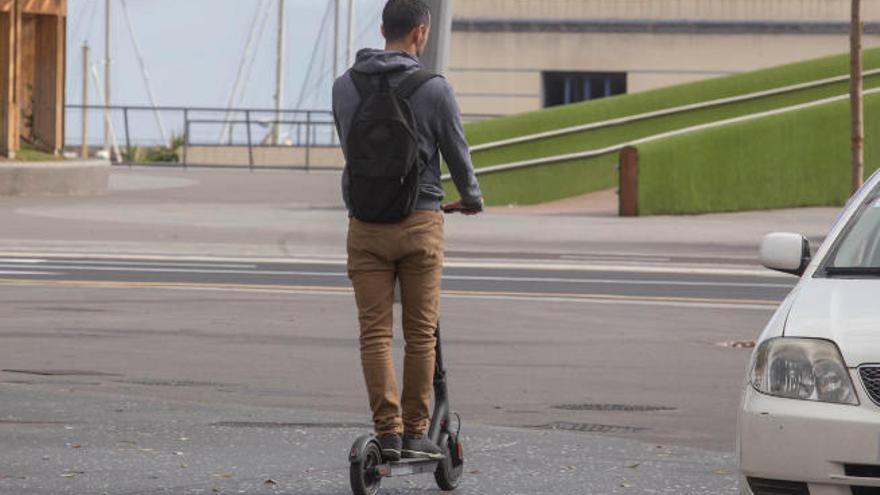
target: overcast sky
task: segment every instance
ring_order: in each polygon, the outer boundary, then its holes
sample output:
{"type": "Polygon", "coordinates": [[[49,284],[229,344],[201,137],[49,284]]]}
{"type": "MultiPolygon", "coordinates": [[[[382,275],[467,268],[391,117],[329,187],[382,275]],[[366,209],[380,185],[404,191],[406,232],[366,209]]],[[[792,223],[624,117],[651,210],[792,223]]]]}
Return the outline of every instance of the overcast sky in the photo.
{"type": "MultiPolygon", "coordinates": [[[[125,0],[158,104],[188,106],[227,106],[249,29],[258,5],[266,2],[271,8],[254,63],[253,74],[241,105],[256,107],[271,107],[274,90],[275,38],[278,0],[125,0]]],[[[291,108],[296,105],[329,0],[287,0],[287,22],[285,106],[291,108]]],[[[90,64],[96,64],[103,78],[104,32],[104,0],[69,0],[68,10],[67,103],[79,103],[81,99],[82,58],[81,47],[86,40],[91,48],[90,64]]],[[[113,26],[112,104],[148,104],[148,98],[122,8],[122,0],[112,0],[113,26]]],[[[323,49],[317,54],[314,73],[310,79],[310,97],[303,102],[304,107],[329,108],[331,34],[324,35],[323,49]]],[[[355,48],[380,45],[378,15],[384,0],[356,0],[355,48]]],[[[98,102],[98,95],[90,78],[92,104],[98,102]]],[[[339,26],[345,30],[344,12],[339,26]]]]}

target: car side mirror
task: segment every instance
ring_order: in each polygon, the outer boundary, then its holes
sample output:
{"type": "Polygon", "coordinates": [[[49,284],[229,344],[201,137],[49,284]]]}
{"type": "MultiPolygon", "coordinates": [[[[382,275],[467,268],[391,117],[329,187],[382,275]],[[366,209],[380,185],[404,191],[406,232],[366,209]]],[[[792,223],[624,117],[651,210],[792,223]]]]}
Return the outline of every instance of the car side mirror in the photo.
{"type": "Polygon", "coordinates": [[[760,259],[763,266],[770,269],[798,276],[802,276],[811,260],[811,253],[808,239],[801,234],[789,233],[770,233],[765,236],[760,246],[760,259]]]}

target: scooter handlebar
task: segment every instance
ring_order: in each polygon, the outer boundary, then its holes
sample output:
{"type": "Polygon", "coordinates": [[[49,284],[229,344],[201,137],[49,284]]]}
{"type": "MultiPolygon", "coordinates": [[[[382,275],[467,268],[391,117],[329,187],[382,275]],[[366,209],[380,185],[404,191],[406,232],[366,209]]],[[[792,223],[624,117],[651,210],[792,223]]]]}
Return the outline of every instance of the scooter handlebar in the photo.
{"type": "Polygon", "coordinates": [[[474,214],[482,212],[483,210],[482,206],[476,207],[455,207],[443,206],[441,208],[444,213],[449,214],[457,213],[468,214],[474,214]]]}

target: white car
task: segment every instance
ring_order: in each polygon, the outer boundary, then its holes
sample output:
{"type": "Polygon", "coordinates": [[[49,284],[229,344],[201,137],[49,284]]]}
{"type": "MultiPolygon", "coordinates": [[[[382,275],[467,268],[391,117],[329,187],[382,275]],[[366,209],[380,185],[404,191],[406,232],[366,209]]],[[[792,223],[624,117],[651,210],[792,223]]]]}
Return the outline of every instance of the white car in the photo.
{"type": "Polygon", "coordinates": [[[738,417],[738,454],[741,493],[751,495],[857,495],[880,494],[880,173],[871,178],[850,201],[816,255],[811,257],[809,245],[804,235],[780,233],[768,234],[761,245],[761,259],[766,267],[802,276],[801,280],[787,297],[761,334],[752,357],[738,417]]]}

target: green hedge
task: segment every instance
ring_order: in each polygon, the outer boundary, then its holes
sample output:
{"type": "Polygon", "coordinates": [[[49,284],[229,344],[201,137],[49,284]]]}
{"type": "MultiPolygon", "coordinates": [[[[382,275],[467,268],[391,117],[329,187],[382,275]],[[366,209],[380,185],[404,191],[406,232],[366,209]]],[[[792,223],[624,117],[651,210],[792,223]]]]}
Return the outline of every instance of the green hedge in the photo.
{"type": "MultiPolygon", "coordinates": [[[[849,68],[846,54],[823,58],[653,90],[558,107],[469,124],[465,128],[471,145],[547,130],[560,128],[763,90],[845,74],[849,68]]],[[[473,153],[475,168],[498,164],[588,150],[616,144],[663,132],[772,109],[845,93],[848,85],[844,82],[777,96],[657,118],[473,153]]],[[[531,204],[573,196],[616,186],[616,157],[604,156],[591,159],[534,167],[541,170],[526,169],[481,175],[480,179],[489,205],[531,204]]],[[[865,69],[880,67],[880,48],[865,51],[865,69]]],[[[865,88],[880,87],[880,75],[865,79],[865,88]]],[[[446,183],[447,194],[456,195],[450,183],[446,183]]]]}
{"type": "MultiPolygon", "coordinates": [[[[699,131],[639,145],[638,201],[640,215],[683,214],[808,206],[839,206],[849,197],[850,179],[850,151],[849,102],[845,100],[834,103],[699,131]]],[[[880,164],[880,123],[877,118],[880,107],[880,95],[867,95],[865,103],[866,175],[872,173],[880,164]]]]}

